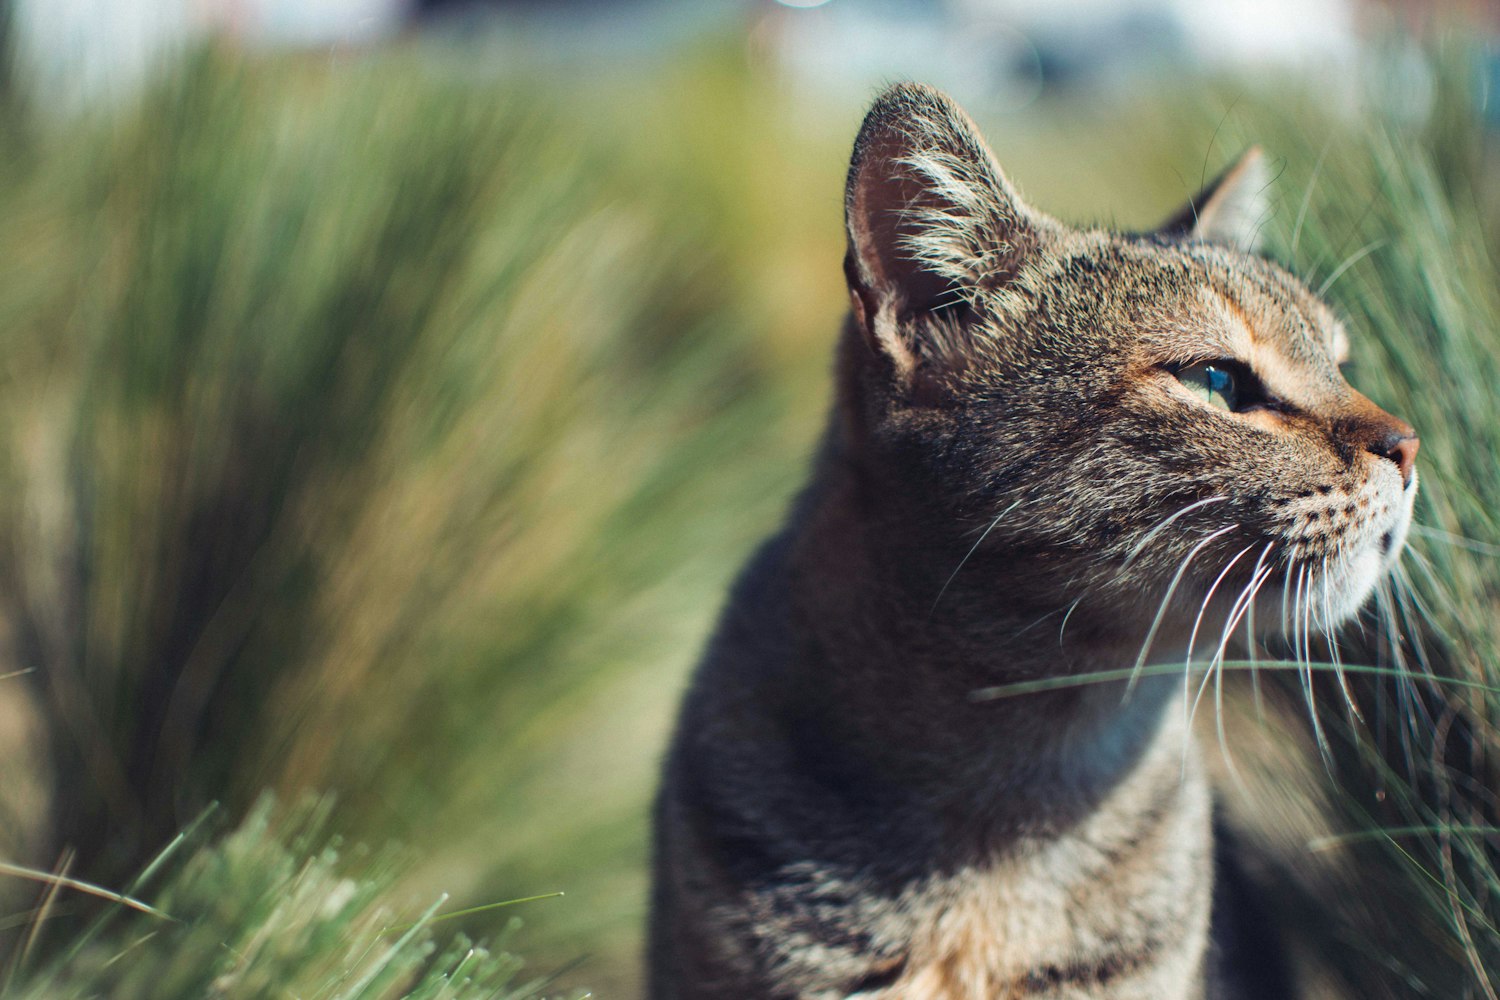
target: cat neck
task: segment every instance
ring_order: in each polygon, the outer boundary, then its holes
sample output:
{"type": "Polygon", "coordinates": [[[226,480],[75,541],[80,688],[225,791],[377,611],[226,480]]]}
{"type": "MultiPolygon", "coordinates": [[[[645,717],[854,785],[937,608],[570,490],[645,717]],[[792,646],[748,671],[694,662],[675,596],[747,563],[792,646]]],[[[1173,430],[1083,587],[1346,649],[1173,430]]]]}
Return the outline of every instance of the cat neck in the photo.
{"type": "Polygon", "coordinates": [[[985,592],[988,574],[953,572],[965,553],[950,545],[934,552],[930,535],[904,530],[873,511],[848,465],[825,453],[820,475],[794,515],[786,559],[793,636],[800,739],[816,744],[809,752],[842,761],[844,768],[877,774],[894,788],[919,790],[923,805],[991,831],[1009,826],[1031,830],[1066,825],[1085,815],[1137,765],[1149,746],[1158,745],[1170,706],[1180,706],[1181,678],[1146,677],[1134,684],[1085,682],[1018,696],[990,696],[1010,684],[1118,670],[1133,664],[1145,630],[1119,616],[1082,608],[1062,629],[1067,609],[1042,587],[1024,585],[1035,557],[1018,556],[1004,593],[985,592]]]}

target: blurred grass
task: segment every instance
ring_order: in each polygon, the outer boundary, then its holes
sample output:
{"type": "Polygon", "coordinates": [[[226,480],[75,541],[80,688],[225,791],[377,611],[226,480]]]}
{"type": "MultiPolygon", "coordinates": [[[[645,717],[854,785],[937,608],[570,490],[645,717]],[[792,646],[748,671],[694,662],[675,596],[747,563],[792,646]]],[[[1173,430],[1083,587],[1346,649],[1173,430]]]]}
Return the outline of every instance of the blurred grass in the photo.
{"type": "MultiPolygon", "coordinates": [[[[363,843],[403,842],[408,863],[376,880],[388,897],[425,903],[447,890],[458,907],[561,889],[512,941],[539,969],[586,957],[570,979],[618,996],[636,989],[648,799],[675,698],[730,576],[798,483],[826,404],[825,373],[843,302],[839,205],[847,147],[861,109],[812,99],[731,47],[709,47],[647,73],[576,87],[544,79],[481,78],[441,52],[410,46],[354,59],[255,59],[209,51],[131,107],[45,128],[15,108],[0,117],[0,358],[0,597],[11,660],[36,672],[7,684],[56,722],[48,749],[57,774],[50,849],[76,848],[74,875],[120,887],[212,799],[241,816],[264,790],[336,792],[335,826],[363,843]]],[[[1421,523],[1469,542],[1418,534],[1412,584],[1432,615],[1393,644],[1372,628],[1359,652],[1384,661],[1420,643],[1430,668],[1494,679],[1500,439],[1492,170],[1466,81],[1454,74],[1429,122],[1348,113],[1295,89],[1122,96],[981,121],[1027,196],[1065,218],[1143,227],[1168,214],[1227,156],[1255,140],[1286,160],[1269,234],[1275,255],[1327,289],[1356,327],[1359,385],[1423,433],[1421,523]]],[[[1473,834],[1353,847],[1352,871],[1423,909],[1389,909],[1384,930],[1324,920],[1345,975],[1375,997],[1396,971],[1409,985],[1388,995],[1462,996],[1500,951],[1489,837],[1473,834]]],[[[1364,692],[1374,727],[1340,736],[1348,827],[1487,823],[1491,704],[1389,686],[1364,692]],[[1459,710],[1464,745],[1391,721],[1407,697],[1436,717],[1459,710]]],[[[492,910],[464,922],[473,934],[502,932],[510,914],[492,910]]],[[[0,781],[19,781],[23,761],[7,755],[0,781]]],[[[63,915],[46,940],[83,926],[63,915]]]]}
{"type": "MultiPolygon", "coordinates": [[[[838,301],[795,311],[807,342],[768,351],[772,309],[756,302],[757,269],[739,266],[727,196],[688,186],[695,164],[670,177],[553,97],[468,80],[418,51],[335,68],[320,62],[243,63],[223,53],[206,55],[125,116],[43,137],[22,159],[0,215],[0,242],[21,249],[0,293],[7,447],[3,583],[13,644],[57,730],[55,842],[76,848],[82,877],[117,885],[212,797],[239,812],[264,789],[337,791],[339,824],[376,844],[396,836],[421,858],[409,882],[422,897],[436,884],[475,902],[566,887],[567,909],[529,949],[566,958],[602,951],[608,980],[628,979],[643,899],[644,803],[676,688],[734,564],[777,514],[823,406],[820,379],[783,378],[786,355],[820,356],[801,373],[819,372],[838,301]]],[[[699,117],[662,120],[655,144],[694,133],[699,117]]]]}
{"type": "Polygon", "coordinates": [[[195,1000],[202,997],[279,998],[290,996],[334,996],[356,1000],[468,1000],[539,1000],[555,975],[522,974],[523,962],[513,954],[474,944],[459,934],[438,945],[441,897],[418,914],[402,915],[387,904],[396,859],[388,855],[360,859],[358,876],[349,876],[339,841],[325,834],[326,810],[310,803],[273,823],[269,799],[257,805],[237,829],[206,845],[196,823],[191,835],[175,839],[131,885],[127,903],[112,904],[46,960],[32,959],[31,948],[47,938],[47,920],[66,910],[73,888],[63,887],[48,897],[41,915],[29,925],[27,945],[2,988],[6,996],[52,1000],[106,996],[123,1000],[195,1000]],[[155,906],[134,898],[147,889],[155,906]]]}
{"type": "MultiPolygon", "coordinates": [[[[1333,768],[1347,830],[1377,832],[1348,846],[1349,890],[1370,895],[1358,930],[1343,926],[1344,966],[1355,996],[1493,996],[1500,965],[1500,928],[1495,751],[1500,748],[1495,684],[1500,681],[1500,473],[1500,307],[1494,254],[1500,247],[1495,195],[1500,189],[1492,137],[1483,127],[1475,52],[1454,47],[1433,62],[1434,110],[1425,120],[1386,117],[1317,129],[1277,127],[1263,110],[1254,125],[1290,164],[1280,187],[1302,195],[1295,212],[1287,205],[1275,228],[1275,249],[1349,317],[1358,338],[1354,379],[1368,394],[1421,429],[1422,487],[1414,530],[1395,583],[1362,633],[1350,636],[1346,656],[1426,674],[1460,677],[1489,687],[1437,688],[1421,681],[1355,685],[1370,725],[1336,724],[1333,768]]],[[[1334,698],[1331,680],[1321,693],[1334,698]]]]}

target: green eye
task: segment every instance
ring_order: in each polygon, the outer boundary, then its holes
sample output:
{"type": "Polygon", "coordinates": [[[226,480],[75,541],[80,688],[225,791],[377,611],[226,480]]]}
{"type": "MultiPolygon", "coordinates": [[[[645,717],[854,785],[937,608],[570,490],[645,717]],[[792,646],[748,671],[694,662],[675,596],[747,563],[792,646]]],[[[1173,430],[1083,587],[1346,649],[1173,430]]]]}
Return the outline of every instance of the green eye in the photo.
{"type": "Polygon", "coordinates": [[[1235,372],[1223,364],[1208,362],[1193,365],[1180,369],[1175,373],[1180,382],[1192,392],[1209,404],[1228,411],[1239,410],[1241,403],[1241,393],[1238,379],[1235,372]]]}

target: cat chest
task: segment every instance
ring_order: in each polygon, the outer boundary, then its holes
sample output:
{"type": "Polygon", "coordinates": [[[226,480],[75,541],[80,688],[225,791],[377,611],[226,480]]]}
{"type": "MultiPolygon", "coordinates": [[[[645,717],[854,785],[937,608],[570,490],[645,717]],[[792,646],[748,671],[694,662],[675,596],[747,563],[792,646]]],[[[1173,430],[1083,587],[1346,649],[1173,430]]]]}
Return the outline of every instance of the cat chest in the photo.
{"type": "Polygon", "coordinates": [[[962,872],[930,883],[897,903],[887,926],[905,939],[898,958],[865,980],[869,987],[851,995],[863,1000],[999,1000],[1003,998],[1052,998],[1056,1000],[1191,1000],[1201,996],[1201,966],[1207,943],[1212,880],[1208,795],[1198,782],[1186,782],[1163,808],[1114,825],[1106,814],[1093,818],[1073,837],[1030,850],[988,870],[962,872]]]}

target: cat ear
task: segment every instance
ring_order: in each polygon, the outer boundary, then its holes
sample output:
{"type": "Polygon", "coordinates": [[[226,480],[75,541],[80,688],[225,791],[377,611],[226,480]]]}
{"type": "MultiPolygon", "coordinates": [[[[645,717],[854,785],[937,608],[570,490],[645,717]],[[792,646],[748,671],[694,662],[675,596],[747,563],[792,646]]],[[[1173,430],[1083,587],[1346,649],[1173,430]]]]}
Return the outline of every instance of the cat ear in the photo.
{"type": "Polygon", "coordinates": [[[934,89],[903,83],[883,92],[866,117],[856,141],[847,183],[845,204],[848,248],[845,264],[855,321],[873,349],[888,358],[902,377],[925,365],[944,365],[959,361],[965,348],[965,309],[985,291],[999,288],[1014,277],[1039,240],[1038,216],[1021,201],[1004,177],[971,121],[949,98],[934,89]]]}
{"type": "Polygon", "coordinates": [[[1260,232],[1268,216],[1269,202],[1265,192],[1272,180],[1263,150],[1253,145],[1232,165],[1211,182],[1178,213],[1158,230],[1161,235],[1226,245],[1247,252],[1253,252],[1258,248],[1260,232]]]}

